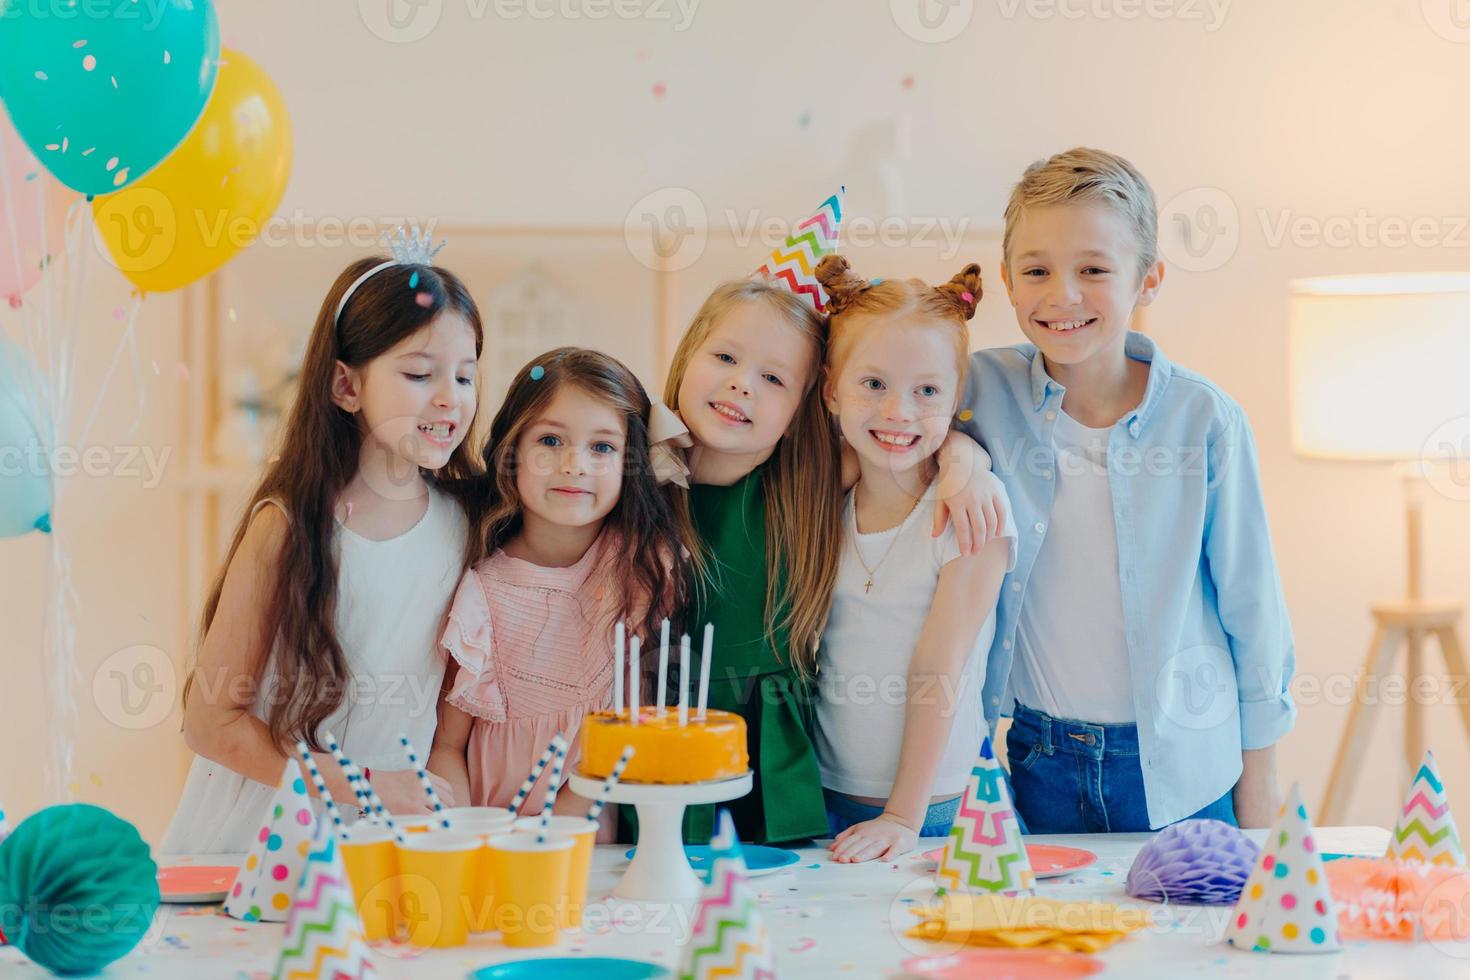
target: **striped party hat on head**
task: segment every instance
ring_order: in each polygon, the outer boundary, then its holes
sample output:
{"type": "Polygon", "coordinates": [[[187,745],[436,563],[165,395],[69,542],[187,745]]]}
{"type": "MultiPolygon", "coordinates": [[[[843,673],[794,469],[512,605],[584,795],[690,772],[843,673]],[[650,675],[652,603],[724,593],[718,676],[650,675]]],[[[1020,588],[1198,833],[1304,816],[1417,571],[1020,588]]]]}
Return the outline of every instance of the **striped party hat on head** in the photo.
{"type": "Polygon", "coordinates": [[[842,220],[845,187],[841,187],[822,203],[816,212],[798,224],[782,245],[777,247],[754,274],[785,285],[791,291],[806,300],[818,314],[827,312],[828,296],[816,277],[815,270],[821,259],[837,250],[840,225],[842,220]]]}
{"type": "Polygon", "coordinates": [[[681,980],[773,980],[777,977],[769,933],[759,909],[756,895],[749,885],[746,867],[730,813],[721,809],[712,841],[710,877],[702,892],[696,916],[677,976],[681,980]]]}
{"type": "Polygon", "coordinates": [[[987,737],[983,740],[979,757],[974,765],[942,855],[938,873],[947,888],[964,891],[1016,895],[1030,893],[1035,880],[1002,770],[987,737]]]}
{"type": "Polygon", "coordinates": [[[1225,937],[1236,948],[1259,952],[1300,953],[1329,953],[1341,950],[1338,916],[1320,853],[1314,841],[1314,831],[1302,800],[1299,785],[1293,785],[1265,842],[1259,859],[1248,878],[1226,926],[1225,937]]]}
{"type": "Polygon", "coordinates": [[[324,819],[319,823],[291,908],[287,928],[273,980],[357,980],[374,974],[375,970],[339,849],[339,843],[330,823],[324,819]]]}
{"type": "Polygon", "coordinates": [[[1408,790],[1403,808],[1394,828],[1385,857],[1401,861],[1415,861],[1443,866],[1462,867],[1466,865],[1466,857],[1450,807],[1445,788],[1432,752],[1427,750],[1408,790]]]}

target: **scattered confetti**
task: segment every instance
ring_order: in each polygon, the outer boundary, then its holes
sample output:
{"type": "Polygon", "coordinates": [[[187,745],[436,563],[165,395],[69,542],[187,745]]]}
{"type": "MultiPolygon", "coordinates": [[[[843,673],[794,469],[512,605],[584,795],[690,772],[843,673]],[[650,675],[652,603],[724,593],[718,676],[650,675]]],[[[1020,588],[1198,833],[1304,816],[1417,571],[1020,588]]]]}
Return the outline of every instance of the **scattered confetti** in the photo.
{"type": "Polygon", "coordinates": [[[34,74],[36,79],[44,81],[49,80],[49,76],[43,71],[37,70],[34,74]]]}
{"type": "Polygon", "coordinates": [[[165,65],[171,64],[171,54],[166,48],[163,53],[163,61],[165,65]]]}
{"type": "Polygon", "coordinates": [[[126,311],[122,306],[118,306],[112,311],[113,319],[119,321],[123,320],[126,315],[126,311]]]}
{"type": "Polygon", "coordinates": [[[86,39],[81,39],[76,41],[72,45],[74,49],[80,49],[85,47],[88,43],[86,39]]]}
{"type": "Polygon", "coordinates": [[[546,373],[544,367],[540,365],[536,365],[530,371],[529,376],[532,381],[538,381],[543,379],[546,373]]]}
{"type": "Polygon", "coordinates": [[[74,781],[68,784],[68,791],[74,796],[80,792],[80,784],[74,781]]]}
{"type": "Polygon", "coordinates": [[[409,282],[410,289],[417,289],[420,277],[418,272],[414,271],[411,275],[409,282]]]}
{"type": "Polygon", "coordinates": [[[81,152],[83,157],[90,156],[90,155],[96,151],[96,147],[91,147],[81,152]]]}
{"type": "Polygon", "coordinates": [[[814,939],[807,937],[803,937],[787,949],[791,952],[805,952],[815,947],[816,943],[814,939]]]}
{"type": "Polygon", "coordinates": [[[96,787],[101,787],[102,784],[102,780],[99,774],[93,772],[88,774],[90,780],[96,787]]]}
{"type": "Polygon", "coordinates": [[[798,121],[799,126],[804,129],[809,127],[812,121],[812,113],[808,111],[801,114],[798,121]]]}
{"type": "Polygon", "coordinates": [[[652,93],[655,98],[663,98],[667,92],[667,85],[663,82],[656,82],[652,87],[652,93]]]}
{"type": "Polygon", "coordinates": [[[89,54],[84,57],[82,63],[84,70],[90,72],[94,70],[96,66],[96,56],[89,54]]]}
{"type": "Polygon", "coordinates": [[[419,306],[425,308],[429,308],[433,302],[432,296],[427,292],[419,292],[416,296],[416,301],[419,306]]]}
{"type": "Polygon", "coordinates": [[[115,76],[109,76],[110,78],[111,84],[114,89],[118,89],[118,83],[115,76]]]}
{"type": "Polygon", "coordinates": [[[123,168],[114,176],[114,186],[119,187],[126,183],[128,176],[128,168],[123,168]]]}
{"type": "Polygon", "coordinates": [[[903,76],[901,83],[903,89],[907,91],[913,89],[915,85],[915,80],[914,75],[911,74],[903,76]]]}

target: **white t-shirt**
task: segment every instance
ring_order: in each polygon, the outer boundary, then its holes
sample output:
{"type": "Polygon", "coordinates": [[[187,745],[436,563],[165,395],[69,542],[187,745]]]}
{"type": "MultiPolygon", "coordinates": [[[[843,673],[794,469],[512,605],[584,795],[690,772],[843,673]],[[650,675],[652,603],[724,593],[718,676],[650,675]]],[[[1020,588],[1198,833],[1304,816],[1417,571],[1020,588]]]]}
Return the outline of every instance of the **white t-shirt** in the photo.
{"type": "MultiPolygon", "coordinates": [[[[845,541],[829,619],[819,650],[816,748],[824,787],[850,795],[887,799],[896,778],[908,701],[907,673],[945,565],[960,555],[952,524],[936,539],[931,533],[935,503],[928,492],[900,527],[869,534],[856,533],[851,491],[844,506],[845,541]],[[862,562],[873,569],[871,593],[864,590],[869,575],[862,562]]],[[[955,691],[914,692],[953,714],[954,720],[930,796],[963,792],[986,730],[980,700],[984,666],[996,629],[993,608],[975,639],[955,691]]],[[[1003,536],[1009,539],[1008,569],[1015,566],[1016,536],[1008,501],[1002,490],[1003,536]]]]}
{"type": "Polygon", "coordinates": [[[1036,560],[1018,618],[1016,652],[1008,690],[1020,704],[1056,717],[1099,723],[1135,723],[1136,719],[1123,618],[1116,528],[1106,455],[1113,427],[1093,429],[1060,412],[1052,435],[1056,450],[1056,490],[1048,531],[1036,560]]]}

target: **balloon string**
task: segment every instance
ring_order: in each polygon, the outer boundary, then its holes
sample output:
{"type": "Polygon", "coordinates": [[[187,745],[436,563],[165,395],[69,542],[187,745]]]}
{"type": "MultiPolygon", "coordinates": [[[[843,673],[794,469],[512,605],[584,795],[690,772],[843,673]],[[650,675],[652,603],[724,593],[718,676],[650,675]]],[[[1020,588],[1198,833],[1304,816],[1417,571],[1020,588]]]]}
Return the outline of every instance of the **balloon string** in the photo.
{"type": "Polygon", "coordinates": [[[130,438],[141,419],[143,400],[141,376],[137,370],[137,354],[135,334],[136,322],[143,298],[139,295],[135,297],[129,313],[125,330],[115,346],[112,358],[100,384],[95,398],[77,441],[78,452],[83,451],[118,364],[125,349],[132,349],[134,371],[138,389],[137,402],[137,415],[127,434],[130,438]]]}
{"type": "Polygon", "coordinates": [[[61,529],[59,523],[50,536],[51,550],[49,568],[50,586],[47,602],[48,612],[44,647],[47,652],[46,684],[49,690],[54,728],[57,736],[50,739],[52,798],[62,802],[71,792],[75,723],[75,703],[70,693],[77,688],[75,658],[77,624],[80,602],[72,582],[71,565],[61,538],[61,529]]]}

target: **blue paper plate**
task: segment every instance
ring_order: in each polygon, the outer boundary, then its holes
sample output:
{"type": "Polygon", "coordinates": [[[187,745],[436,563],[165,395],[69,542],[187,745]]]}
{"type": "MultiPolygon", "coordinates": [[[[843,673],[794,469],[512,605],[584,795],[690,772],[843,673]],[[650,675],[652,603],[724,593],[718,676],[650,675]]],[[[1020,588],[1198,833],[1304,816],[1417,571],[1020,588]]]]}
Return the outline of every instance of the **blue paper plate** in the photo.
{"type": "MultiPolygon", "coordinates": [[[[772,873],[799,863],[799,856],[794,852],[780,848],[749,844],[741,844],[741,850],[749,875],[756,876],[772,873]]],[[[685,845],[684,850],[693,868],[707,883],[710,867],[710,845],[685,845]]],[[[630,859],[635,855],[636,848],[626,851],[626,856],[630,859]]]]}
{"type": "Polygon", "coordinates": [[[547,977],[554,977],[558,980],[655,980],[673,975],[667,968],[652,963],[616,958],[572,958],[559,957],[516,961],[484,967],[469,974],[470,980],[543,980],[547,977]]]}

